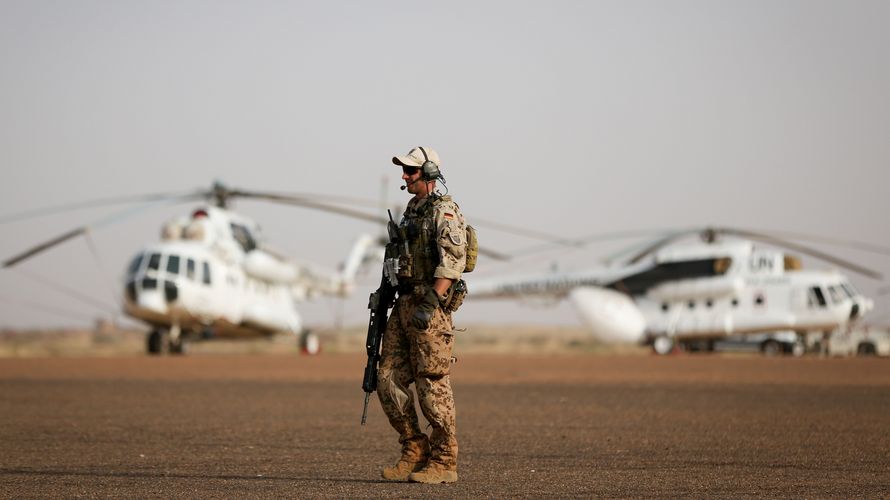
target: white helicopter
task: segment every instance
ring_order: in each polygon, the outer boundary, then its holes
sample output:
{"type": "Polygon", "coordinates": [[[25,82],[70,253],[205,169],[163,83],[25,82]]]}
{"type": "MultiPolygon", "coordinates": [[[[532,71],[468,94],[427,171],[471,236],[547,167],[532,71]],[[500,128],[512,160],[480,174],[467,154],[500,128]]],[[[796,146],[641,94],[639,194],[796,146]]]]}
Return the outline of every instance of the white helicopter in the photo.
{"type": "MultiPolygon", "coordinates": [[[[756,248],[752,240],[789,248],[836,264],[877,279],[881,274],[820,252],[761,233],[722,228],[678,232],[661,239],[630,258],[625,264],[575,273],[563,272],[470,282],[470,299],[542,297],[568,298],[593,334],[603,341],[649,344],[658,354],[668,354],[677,344],[690,349],[703,345],[712,351],[714,341],[731,336],[764,332],[793,331],[799,335],[793,349],[794,355],[803,353],[803,337],[810,332],[826,332],[845,328],[873,308],[873,301],[857,292],[845,276],[836,271],[801,270],[800,259],[780,251],[756,248]],[[704,241],[684,244],[675,242],[699,231],[704,241]],[[718,240],[717,235],[736,237],[718,240]]],[[[777,348],[778,343],[765,341],[764,350],[777,348]]]]}
{"type": "MultiPolygon", "coordinates": [[[[295,303],[320,295],[343,297],[351,292],[356,272],[377,242],[365,234],[358,238],[339,273],[316,271],[289,261],[262,244],[258,225],[254,221],[227,209],[228,200],[235,197],[265,200],[332,212],[377,222],[376,218],[312,198],[308,195],[287,195],[231,190],[217,183],[211,190],[183,195],[152,195],[143,199],[179,202],[205,198],[213,199],[215,203],[200,206],[187,217],[179,217],[163,226],[161,242],[146,247],[133,258],[125,274],[123,308],[126,314],[149,325],[151,330],[147,338],[147,350],[149,354],[184,353],[188,340],[221,337],[255,337],[285,331],[300,335],[303,349],[310,352],[317,350],[317,338],[305,331],[295,303]]],[[[88,231],[91,226],[83,226],[19,254],[5,261],[3,267],[8,268],[88,231]]],[[[117,199],[77,205],[82,206],[133,200],[117,199]]],[[[77,207],[67,206],[53,209],[69,210],[77,207]]]]}

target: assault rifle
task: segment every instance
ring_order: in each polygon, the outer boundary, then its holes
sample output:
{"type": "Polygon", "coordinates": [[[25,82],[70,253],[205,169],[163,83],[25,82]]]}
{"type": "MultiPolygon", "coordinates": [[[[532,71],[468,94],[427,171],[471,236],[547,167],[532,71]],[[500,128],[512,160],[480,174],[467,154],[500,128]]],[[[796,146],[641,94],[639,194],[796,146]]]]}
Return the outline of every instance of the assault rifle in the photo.
{"type": "Polygon", "coordinates": [[[378,379],[378,367],[381,357],[381,348],[383,337],[386,327],[388,310],[393,306],[396,293],[398,262],[396,245],[400,239],[398,229],[390,214],[390,221],[388,226],[390,241],[386,248],[383,274],[379,288],[370,295],[368,307],[370,311],[370,317],[366,342],[366,349],[368,358],[364,373],[362,387],[365,393],[361,425],[365,425],[370,394],[377,389],[378,379]]]}

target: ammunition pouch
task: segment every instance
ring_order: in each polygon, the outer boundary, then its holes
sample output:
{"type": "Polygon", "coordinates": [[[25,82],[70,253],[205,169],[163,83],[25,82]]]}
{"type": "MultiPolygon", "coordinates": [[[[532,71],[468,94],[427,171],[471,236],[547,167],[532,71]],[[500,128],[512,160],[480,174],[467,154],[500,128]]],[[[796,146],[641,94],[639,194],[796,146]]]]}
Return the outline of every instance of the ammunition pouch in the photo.
{"type": "Polygon", "coordinates": [[[443,300],[442,305],[443,311],[447,313],[451,313],[455,312],[459,309],[468,293],[466,282],[463,279],[455,281],[449,289],[447,297],[443,300]]]}

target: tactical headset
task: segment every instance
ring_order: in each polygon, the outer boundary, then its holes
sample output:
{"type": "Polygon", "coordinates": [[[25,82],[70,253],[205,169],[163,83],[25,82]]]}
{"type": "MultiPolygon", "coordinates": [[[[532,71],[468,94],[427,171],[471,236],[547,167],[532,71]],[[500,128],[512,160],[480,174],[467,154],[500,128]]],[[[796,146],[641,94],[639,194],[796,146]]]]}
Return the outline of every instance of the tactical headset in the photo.
{"type": "Polygon", "coordinates": [[[425,160],[421,167],[422,179],[426,182],[431,182],[436,180],[442,178],[438,165],[429,159],[428,155],[424,148],[419,146],[418,148],[423,154],[425,160]]]}

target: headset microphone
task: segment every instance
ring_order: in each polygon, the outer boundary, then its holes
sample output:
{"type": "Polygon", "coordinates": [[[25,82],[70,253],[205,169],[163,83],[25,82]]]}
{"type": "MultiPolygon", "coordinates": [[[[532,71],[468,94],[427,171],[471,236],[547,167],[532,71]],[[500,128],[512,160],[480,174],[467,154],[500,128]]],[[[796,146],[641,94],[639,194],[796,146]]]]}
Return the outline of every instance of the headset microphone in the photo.
{"type": "Polygon", "coordinates": [[[404,190],[403,191],[407,189],[407,186],[406,185],[402,185],[401,187],[400,185],[400,190],[404,190]]]}

